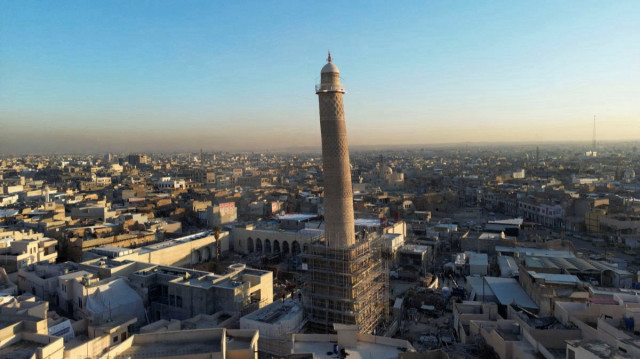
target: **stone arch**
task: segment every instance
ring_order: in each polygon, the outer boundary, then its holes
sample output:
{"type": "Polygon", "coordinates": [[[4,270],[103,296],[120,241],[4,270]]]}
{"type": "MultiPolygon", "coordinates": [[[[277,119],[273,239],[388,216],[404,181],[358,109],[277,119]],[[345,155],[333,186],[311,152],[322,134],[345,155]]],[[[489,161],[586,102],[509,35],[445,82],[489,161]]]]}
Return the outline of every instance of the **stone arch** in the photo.
{"type": "Polygon", "coordinates": [[[286,255],[288,255],[290,250],[289,245],[287,241],[283,241],[282,244],[282,253],[286,255]]]}
{"type": "Polygon", "coordinates": [[[292,253],[293,255],[297,255],[301,253],[301,250],[300,245],[297,240],[294,240],[292,243],[292,253]]]}
{"type": "Polygon", "coordinates": [[[272,252],[271,241],[269,239],[265,239],[264,244],[264,252],[268,254],[270,254],[272,252]]]}
{"type": "Polygon", "coordinates": [[[279,241],[278,240],[274,240],[273,243],[273,253],[280,253],[281,250],[279,241]]]}
{"type": "Polygon", "coordinates": [[[261,253],[263,252],[263,247],[262,242],[260,238],[257,238],[256,241],[255,248],[256,252],[261,253]]]}
{"type": "Polygon", "coordinates": [[[247,252],[249,253],[253,253],[254,251],[254,243],[252,238],[250,236],[247,240],[247,252]]]}

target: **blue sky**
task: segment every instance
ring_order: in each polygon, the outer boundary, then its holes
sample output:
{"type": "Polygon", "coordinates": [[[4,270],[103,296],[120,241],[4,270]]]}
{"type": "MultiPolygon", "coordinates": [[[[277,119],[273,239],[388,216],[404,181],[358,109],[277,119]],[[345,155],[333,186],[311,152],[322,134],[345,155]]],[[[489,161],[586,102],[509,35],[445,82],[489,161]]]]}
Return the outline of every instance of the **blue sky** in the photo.
{"type": "Polygon", "coordinates": [[[397,2],[379,1],[317,2],[305,1],[6,1],[0,2],[0,95],[1,151],[161,151],[210,149],[221,150],[261,150],[320,144],[317,99],[313,89],[330,48],[348,89],[345,105],[350,142],[354,145],[425,144],[464,142],[590,140],[592,115],[597,115],[599,140],[640,140],[640,2],[636,1],[407,1],[397,2]]]}

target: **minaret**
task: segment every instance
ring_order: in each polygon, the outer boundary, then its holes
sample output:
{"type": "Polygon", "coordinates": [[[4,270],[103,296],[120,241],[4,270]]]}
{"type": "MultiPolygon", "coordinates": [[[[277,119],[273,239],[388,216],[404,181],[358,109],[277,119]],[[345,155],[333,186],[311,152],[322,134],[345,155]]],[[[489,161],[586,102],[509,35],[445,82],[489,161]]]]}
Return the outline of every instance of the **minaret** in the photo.
{"type": "Polygon", "coordinates": [[[342,99],[345,90],[340,83],[339,70],[333,63],[329,53],[328,62],[321,70],[321,83],[315,87],[319,100],[323,162],[325,218],[325,243],[312,243],[302,255],[306,260],[308,269],[305,276],[306,285],[303,290],[304,298],[303,303],[307,315],[309,331],[324,333],[333,331],[335,324],[356,325],[361,333],[372,333],[382,318],[382,310],[389,300],[385,300],[385,280],[381,259],[372,242],[373,237],[366,237],[356,242],[354,226],[353,200],[348,145],[342,99]]]}
{"type": "Polygon", "coordinates": [[[340,83],[339,70],[332,62],[331,55],[329,51],[327,63],[321,70],[321,83],[316,86],[316,93],[319,98],[319,103],[323,162],[324,196],[325,238],[329,247],[334,248],[347,248],[355,243],[355,238],[351,173],[343,101],[344,88],[340,83]]]}

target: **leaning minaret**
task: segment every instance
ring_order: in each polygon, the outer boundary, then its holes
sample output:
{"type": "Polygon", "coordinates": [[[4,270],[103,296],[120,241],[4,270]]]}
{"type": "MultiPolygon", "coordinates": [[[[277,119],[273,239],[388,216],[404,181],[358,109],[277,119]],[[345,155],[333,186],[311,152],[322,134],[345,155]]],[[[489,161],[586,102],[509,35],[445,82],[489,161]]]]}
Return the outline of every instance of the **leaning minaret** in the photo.
{"type": "Polygon", "coordinates": [[[325,242],[311,243],[302,255],[306,260],[308,268],[305,278],[306,285],[303,289],[304,298],[303,302],[308,320],[308,329],[312,332],[328,333],[335,330],[334,324],[356,325],[361,333],[372,333],[381,321],[383,308],[387,304],[384,296],[385,290],[382,262],[372,241],[373,237],[360,238],[357,242],[355,237],[352,188],[347,137],[342,98],[345,91],[340,83],[339,70],[333,63],[329,53],[328,62],[321,70],[321,83],[315,87],[319,99],[324,175],[324,196],[325,242]]]}
{"type": "Polygon", "coordinates": [[[345,248],[354,244],[355,240],[352,187],[348,144],[343,103],[344,88],[340,83],[339,69],[332,62],[331,54],[329,53],[327,63],[321,70],[321,83],[315,87],[319,99],[323,165],[324,193],[325,240],[330,248],[345,248]]]}

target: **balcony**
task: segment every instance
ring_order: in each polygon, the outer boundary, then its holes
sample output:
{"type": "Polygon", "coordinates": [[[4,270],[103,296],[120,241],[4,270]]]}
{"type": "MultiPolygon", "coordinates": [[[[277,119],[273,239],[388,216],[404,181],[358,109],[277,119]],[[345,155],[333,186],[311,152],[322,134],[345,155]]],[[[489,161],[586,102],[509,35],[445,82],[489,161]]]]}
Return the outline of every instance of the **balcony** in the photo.
{"type": "Polygon", "coordinates": [[[317,84],[316,86],[315,84],[315,89],[316,93],[322,93],[335,92],[346,93],[345,87],[341,84],[337,86],[325,85],[321,84],[317,84]]]}

